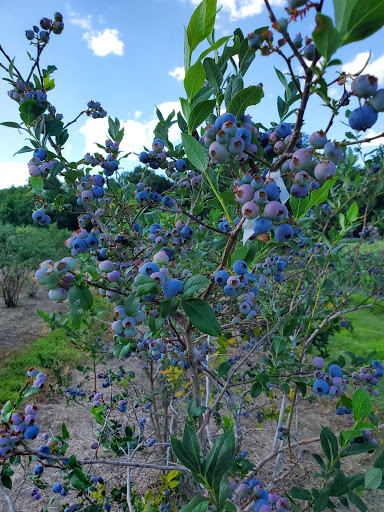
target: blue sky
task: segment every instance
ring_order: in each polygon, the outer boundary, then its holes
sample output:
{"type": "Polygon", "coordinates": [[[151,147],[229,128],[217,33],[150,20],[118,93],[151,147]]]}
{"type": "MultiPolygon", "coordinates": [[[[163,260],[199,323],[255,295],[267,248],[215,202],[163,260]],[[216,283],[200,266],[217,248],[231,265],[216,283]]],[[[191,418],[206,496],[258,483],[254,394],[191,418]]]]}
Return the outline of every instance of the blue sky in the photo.
{"type": "MultiPolygon", "coordinates": [[[[16,64],[23,73],[29,64],[26,51],[30,49],[23,31],[38,23],[41,17],[51,17],[56,9],[64,15],[65,29],[61,36],[53,36],[43,56],[42,65],[55,64],[59,70],[55,72],[56,88],[48,94],[50,100],[65,117],[66,122],[71,121],[90,99],[99,100],[110,115],[119,117],[124,124],[127,134],[123,149],[139,152],[141,146],[150,144],[155,123],[154,108],[157,104],[165,114],[178,107],[178,98],[183,95],[182,69],[183,59],[183,31],[196,5],[197,0],[147,0],[140,2],[133,0],[103,2],[99,0],[65,1],[41,0],[37,2],[8,3],[2,14],[2,34],[1,43],[11,57],[16,56],[16,64]]],[[[277,56],[265,58],[258,55],[246,76],[246,85],[264,83],[265,96],[259,105],[250,109],[254,121],[268,125],[270,121],[278,121],[276,98],[284,93],[272,66],[286,72],[285,63],[277,56]]],[[[269,21],[262,0],[218,0],[218,5],[224,5],[218,17],[216,38],[231,34],[238,25],[246,34],[259,27],[267,25],[269,21]]],[[[0,188],[26,183],[28,176],[26,165],[28,154],[12,156],[25,142],[19,132],[0,126],[0,188]]],[[[349,45],[339,50],[336,55],[344,64],[345,71],[354,72],[361,68],[371,49],[373,55],[367,71],[379,77],[380,86],[384,87],[383,29],[364,41],[349,45]]],[[[70,145],[67,149],[68,158],[78,160],[88,151],[95,150],[93,142],[106,140],[106,121],[83,118],[71,130],[70,145]]],[[[305,131],[309,133],[325,127],[329,118],[328,110],[321,106],[321,102],[314,98],[307,113],[305,131]]],[[[8,85],[2,80],[0,87],[2,102],[0,121],[17,121],[18,105],[6,96],[8,85]]],[[[312,33],[312,17],[291,26],[291,35],[301,32],[303,36],[312,33]]],[[[340,115],[329,134],[332,139],[341,137],[346,129],[341,122],[346,120],[340,115]]],[[[283,16],[287,2],[283,0],[271,0],[277,16],[283,16]]],[[[383,131],[384,117],[382,113],[369,135],[383,131]]],[[[341,86],[333,86],[330,92],[336,99],[343,93],[341,86]]],[[[332,16],[333,9],[331,0],[325,0],[325,12],[332,16]]],[[[336,77],[336,68],[331,68],[328,76],[329,82],[336,77]]],[[[125,165],[128,170],[138,162],[132,157],[125,165]]],[[[351,106],[358,106],[354,100],[351,106]]]]}

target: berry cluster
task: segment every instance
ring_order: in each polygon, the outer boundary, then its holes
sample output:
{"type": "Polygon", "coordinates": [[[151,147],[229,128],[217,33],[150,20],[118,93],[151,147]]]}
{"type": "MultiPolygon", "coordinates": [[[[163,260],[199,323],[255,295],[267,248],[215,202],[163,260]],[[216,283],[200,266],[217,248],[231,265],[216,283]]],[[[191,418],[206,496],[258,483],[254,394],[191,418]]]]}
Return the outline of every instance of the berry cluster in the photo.
{"type": "Polygon", "coordinates": [[[33,83],[29,81],[26,85],[22,80],[18,80],[15,84],[14,88],[8,91],[8,96],[12,99],[16,101],[21,104],[31,99],[37,101],[38,105],[42,105],[46,104],[47,100],[47,94],[44,90],[40,89],[35,89],[33,83]]]}
{"type": "Polygon", "coordinates": [[[39,148],[33,151],[33,157],[28,163],[28,167],[29,173],[31,177],[47,177],[49,173],[50,168],[54,162],[57,162],[57,160],[51,160],[47,162],[45,161],[47,157],[47,151],[43,148],[39,148]]]}
{"type": "Polygon", "coordinates": [[[57,35],[62,33],[64,28],[63,17],[61,13],[55,11],[54,16],[54,21],[47,18],[42,18],[40,21],[40,26],[43,30],[40,31],[39,27],[35,26],[31,29],[25,31],[26,38],[30,41],[37,43],[35,44],[48,43],[49,41],[51,32],[57,35]]]}
{"type": "Polygon", "coordinates": [[[244,218],[253,222],[254,237],[258,236],[265,241],[269,241],[270,238],[269,233],[275,224],[274,236],[277,241],[282,242],[289,240],[293,235],[293,227],[287,222],[283,222],[288,220],[288,211],[285,205],[280,202],[280,190],[276,183],[272,180],[268,180],[264,181],[262,177],[258,176],[254,178],[248,173],[241,179],[237,179],[234,184],[235,200],[242,204],[242,214],[244,218]]]}
{"type": "MultiPolygon", "coordinates": [[[[15,451],[17,446],[24,440],[31,440],[36,438],[39,433],[39,428],[36,423],[36,418],[38,411],[38,406],[30,404],[25,407],[24,412],[18,411],[11,408],[5,407],[1,410],[0,427],[0,459],[8,459],[15,451]]],[[[31,367],[27,372],[28,380],[28,384],[35,388],[42,388],[45,383],[46,377],[45,373],[39,373],[35,367],[31,367]]]]}
{"type": "Polygon", "coordinates": [[[97,101],[90,100],[87,104],[88,109],[87,114],[89,116],[93,116],[91,117],[95,119],[99,118],[103,118],[106,117],[107,113],[101,106],[101,103],[97,101]]]}
{"type": "Polygon", "coordinates": [[[49,297],[56,302],[61,302],[67,299],[69,290],[72,282],[74,279],[74,275],[72,272],[77,268],[77,262],[71,257],[66,257],[55,263],[51,260],[47,260],[41,263],[35,274],[34,279],[37,283],[43,285],[49,292],[49,297]]]}
{"type": "Polygon", "coordinates": [[[372,127],[376,122],[378,118],[378,112],[384,112],[384,89],[378,89],[378,79],[371,75],[366,74],[357,76],[352,82],[351,87],[352,94],[358,97],[360,102],[361,98],[367,101],[362,105],[357,108],[350,113],[348,121],[351,128],[358,131],[362,130],[364,131],[372,127]]]}
{"type": "MultiPolygon", "coordinates": [[[[320,357],[316,357],[313,361],[314,366],[318,368],[314,373],[315,380],[313,387],[315,393],[319,395],[327,395],[331,397],[339,397],[345,392],[348,382],[358,387],[364,384],[364,388],[372,394],[378,397],[379,393],[378,389],[373,390],[372,388],[377,385],[383,376],[384,365],[377,360],[371,362],[372,371],[362,366],[359,372],[354,372],[349,376],[343,372],[339,365],[335,364],[329,365],[328,374],[322,372],[320,368],[324,368],[325,364],[324,360],[320,357]]],[[[345,409],[341,414],[349,414],[345,409]]],[[[342,409],[336,409],[338,415],[342,409]]]]}
{"type": "Polygon", "coordinates": [[[239,485],[232,478],[229,482],[229,487],[231,491],[229,495],[231,498],[234,493],[242,500],[247,499],[247,502],[254,501],[253,511],[258,512],[286,512],[291,508],[288,504],[287,498],[281,497],[274,492],[268,492],[257,478],[253,477],[254,478],[244,478],[239,485]]]}

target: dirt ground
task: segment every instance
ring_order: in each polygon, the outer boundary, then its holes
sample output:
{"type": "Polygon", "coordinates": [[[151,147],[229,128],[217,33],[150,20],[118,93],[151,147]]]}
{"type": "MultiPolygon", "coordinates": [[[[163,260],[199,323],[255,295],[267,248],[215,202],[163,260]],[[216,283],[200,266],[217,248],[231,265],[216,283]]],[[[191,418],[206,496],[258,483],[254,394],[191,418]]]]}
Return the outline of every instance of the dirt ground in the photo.
{"type": "Polygon", "coordinates": [[[41,317],[36,313],[37,309],[41,310],[45,313],[50,313],[54,307],[56,312],[64,312],[68,309],[66,304],[54,304],[48,297],[46,290],[38,290],[36,297],[29,297],[25,292],[20,295],[19,305],[15,308],[6,308],[2,299],[0,297],[0,352],[2,360],[12,353],[20,350],[26,345],[33,342],[40,337],[45,335],[48,331],[47,325],[41,317]]]}
{"type": "MultiPolygon", "coordinates": [[[[97,426],[89,411],[90,403],[87,398],[78,404],[65,405],[65,399],[52,397],[46,392],[38,395],[36,400],[41,411],[38,423],[41,432],[60,434],[62,423],[66,423],[70,436],[67,455],[75,454],[81,459],[94,458],[94,451],[90,449],[97,426]]],[[[52,311],[52,303],[42,292],[37,298],[22,297],[18,308],[11,310],[0,307],[0,359],[14,351],[19,351],[45,333],[47,329],[42,319],[35,313],[37,307],[45,312],[52,311]]],[[[294,486],[309,486],[317,481],[311,476],[318,471],[319,466],[314,462],[311,453],[321,453],[318,441],[302,446],[299,453],[293,450],[293,463],[289,465],[286,452],[281,457],[278,477],[274,478],[276,458],[267,463],[257,475],[260,480],[278,492],[294,486]]],[[[334,414],[334,404],[323,400],[311,405],[302,399],[299,403],[299,439],[312,439],[319,436],[321,425],[329,426],[336,432],[345,428],[345,421],[334,414]]],[[[243,423],[244,441],[241,449],[248,452],[247,458],[256,463],[270,453],[276,424],[267,420],[260,429],[257,423],[255,410],[243,423]]],[[[19,467],[15,481],[14,492],[20,494],[13,512],[37,512],[47,505],[52,494],[50,486],[41,492],[42,498],[38,503],[29,494],[32,483],[25,476],[23,469],[19,467]]],[[[117,484],[125,485],[127,474],[125,468],[114,468],[110,466],[97,466],[87,465],[85,470],[94,476],[103,476],[107,488],[117,484]]],[[[150,469],[133,469],[132,478],[138,491],[144,494],[152,487],[156,488],[159,476],[150,469]]],[[[358,456],[343,459],[343,468],[347,475],[351,474],[371,464],[373,455],[363,454],[358,456]]],[[[137,390],[148,388],[142,368],[144,363],[134,356],[121,363],[127,371],[134,370],[137,376],[136,382],[137,390]]],[[[85,380],[80,372],[73,370],[72,388],[77,385],[89,397],[93,391],[93,380],[85,380]]],[[[373,491],[369,497],[368,512],[382,512],[384,508],[380,494],[373,491]]],[[[75,495],[73,490],[67,498],[55,496],[55,502],[48,507],[49,512],[58,512],[63,510],[63,505],[75,499],[75,495]]],[[[62,481],[59,470],[47,469],[47,482],[62,481]]],[[[160,456],[158,449],[154,448],[146,462],[153,462],[160,456]]],[[[9,510],[0,491],[0,512],[9,510]]],[[[99,457],[108,458],[111,454],[101,447],[99,457]]],[[[100,365],[96,372],[105,372],[105,366],[100,365]]],[[[36,449],[41,443],[41,438],[33,442],[36,449]]],[[[65,311],[65,304],[54,309],[65,311]]],[[[335,510],[347,510],[338,505],[335,510]]],[[[383,440],[376,436],[382,445],[383,440]]],[[[261,396],[258,401],[263,402],[261,396]]],[[[118,512],[117,508],[112,512],[118,512]]]]}

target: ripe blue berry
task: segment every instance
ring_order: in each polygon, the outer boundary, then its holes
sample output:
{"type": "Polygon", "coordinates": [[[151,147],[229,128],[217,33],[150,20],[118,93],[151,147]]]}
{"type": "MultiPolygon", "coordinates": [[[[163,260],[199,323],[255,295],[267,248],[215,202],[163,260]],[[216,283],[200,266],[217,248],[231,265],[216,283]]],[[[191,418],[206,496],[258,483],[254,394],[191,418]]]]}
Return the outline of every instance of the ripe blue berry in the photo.
{"type": "Polygon", "coordinates": [[[364,75],[360,75],[353,79],[351,86],[351,89],[354,94],[360,98],[366,98],[370,97],[374,95],[377,89],[378,85],[378,79],[371,75],[366,74],[364,75]]]}
{"type": "Polygon", "coordinates": [[[181,280],[176,279],[172,279],[168,281],[167,280],[163,288],[163,292],[165,297],[168,298],[172,298],[176,296],[182,291],[183,283],[181,280]]]}
{"type": "Polygon", "coordinates": [[[313,387],[316,394],[322,395],[326,394],[329,390],[329,386],[328,383],[323,380],[316,380],[313,387]]]}
{"type": "Polygon", "coordinates": [[[292,133],[292,129],[291,124],[284,122],[283,122],[276,126],[275,131],[276,135],[281,138],[284,138],[292,133]]]}
{"type": "Polygon", "coordinates": [[[280,242],[284,242],[292,238],[293,234],[293,228],[288,224],[281,224],[275,228],[274,235],[275,233],[275,239],[280,242]]]}
{"type": "Polygon", "coordinates": [[[237,260],[233,265],[233,271],[238,275],[243,275],[247,274],[248,270],[248,267],[246,262],[242,260],[237,260]]]}
{"type": "Polygon", "coordinates": [[[378,115],[375,109],[370,105],[366,104],[352,111],[350,115],[348,120],[349,124],[352,129],[360,131],[360,130],[364,131],[373,126],[377,122],[378,115]]]}

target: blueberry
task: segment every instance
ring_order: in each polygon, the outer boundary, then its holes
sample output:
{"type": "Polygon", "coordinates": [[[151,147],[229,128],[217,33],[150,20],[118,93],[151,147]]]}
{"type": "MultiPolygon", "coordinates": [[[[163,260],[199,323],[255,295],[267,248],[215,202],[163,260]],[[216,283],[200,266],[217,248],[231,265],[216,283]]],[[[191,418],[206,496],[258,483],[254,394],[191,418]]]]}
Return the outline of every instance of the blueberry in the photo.
{"type": "Polygon", "coordinates": [[[168,298],[172,298],[176,296],[181,292],[183,287],[183,283],[181,280],[175,279],[170,279],[170,280],[166,282],[163,288],[163,292],[165,297],[168,298]]]}
{"type": "Polygon", "coordinates": [[[237,260],[233,265],[233,271],[238,275],[243,275],[247,274],[248,270],[248,266],[246,262],[242,260],[237,260]]]}
{"type": "Polygon", "coordinates": [[[370,100],[370,105],[378,112],[384,112],[384,89],[379,89],[370,100]]]}
{"type": "Polygon", "coordinates": [[[35,425],[30,425],[32,426],[27,426],[24,432],[24,435],[25,439],[29,439],[30,440],[34,439],[38,436],[39,432],[39,428],[35,425]]]}
{"type": "Polygon", "coordinates": [[[322,395],[326,394],[329,390],[329,386],[328,383],[323,380],[316,380],[314,384],[314,392],[317,394],[322,395]]]}
{"type": "Polygon", "coordinates": [[[278,226],[277,226],[274,231],[275,239],[280,242],[284,242],[292,238],[293,234],[293,228],[288,224],[282,224],[278,226]]]}
{"type": "Polygon", "coordinates": [[[315,177],[319,180],[325,180],[332,179],[336,172],[336,166],[332,161],[326,160],[324,160],[319,163],[315,166],[314,173],[315,177]]]}
{"type": "Polygon", "coordinates": [[[269,219],[265,217],[259,217],[261,218],[257,218],[254,222],[253,227],[254,230],[257,235],[264,234],[265,234],[271,231],[272,227],[272,221],[269,219]]]}
{"type": "Polygon", "coordinates": [[[229,274],[224,270],[219,270],[215,275],[215,282],[220,286],[224,287],[226,284],[229,277],[229,274]]]}
{"type": "Polygon", "coordinates": [[[54,493],[61,493],[61,491],[63,488],[61,483],[59,483],[57,482],[53,484],[52,489],[54,493]]]}
{"type": "Polygon", "coordinates": [[[266,184],[263,190],[267,194],[269,202],[270,201],[278,201],[280,197],[280,190],[276,183],[272,182],[266,184]]]}
{"type": "Polygon", "coordinates": [[[360,107],[351,112],[348,120],[351,128],[358,131],[362,130],[364,131],[372,127],[377,121],[378,115],[375,109],[370,105],[364,105],[360,107]]]}
{"type": "Polygon", "coordinates": [[[290,123],[283,122],[276,126],[275,131],[276,135],[281,138],[284,138],[292,133],[292,128],[290,123]]]}
{"type": "Polygon", "coordinates": [[[378,84],[378,79],[371,75],[366,74],[364,75],[360,75],[353,79],[351,86],[351,89],[354,94],[360,98],[367,98],[373,96],[377,90],[378,84]]]}

